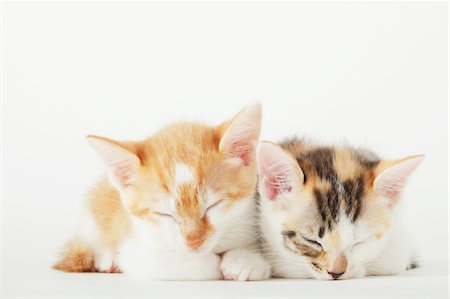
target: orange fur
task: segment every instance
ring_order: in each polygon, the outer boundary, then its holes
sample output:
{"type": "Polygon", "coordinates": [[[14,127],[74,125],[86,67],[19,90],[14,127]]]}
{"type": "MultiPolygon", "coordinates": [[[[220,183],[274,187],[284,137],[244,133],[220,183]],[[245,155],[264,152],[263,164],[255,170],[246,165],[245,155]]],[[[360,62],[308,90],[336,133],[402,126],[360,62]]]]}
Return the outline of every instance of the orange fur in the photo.
{"type": "MultiPolygon", "coordinates": [[[[193,123],[178,123],[167,126],[148,139],[138,142],[130,141],[120,142],[101,137],[88,136],[89,139],[102,143],[121,154],[128,155],[131,161],[138,160],[138,165],[126,165],[118,169],[114,174],[120,176],[124,170],[127,174],[119,183],[124,183],[124,189],[119,193],[118,189],[104,177],[91,191],[88,198],[89,210],[100,232],[102,245],[112,252],[116,252],[120,244],[130,232],[130,224],[129,213],[135,216],[158,225],[159,219],[152,207],[169,196],[176,197],[176,209],[179,219],[180,230],[188,246],[195,248],[214,230],[207,216],[201,215],[204,208],[204,195],[208,189],[227,198],[229,206],[235,201],[250,195],[254,192],[256,183],[256,164],[254,155],[249,155],[248,149],[252,149],[256,143],[259,133],[260,110],[254,115],[258,126],[256,137],[246,148],[245,164],[236,162],[236,150],[221,149],[221,139],[235,122],[239,120],[240,114],[216,127],[193,123]],[[176,187],[174,169],[178,163],[186,164],[195,171],[195,184],[184,184],[176,187]]],[[[79,248],[79,242],[71,241],[65,246],[67,250],[56,268],[64,271],[81,272],[93,270],[92,259],[85,247],[79,248]]],[[[102,157],[105,162],[110,162],[107,157],[102,157]]],[[[104,147],[99,151],[104,151],[104,147]]]]}
{"type": "Polygon", "coordinates": [[[122,205],[118,191],[111,186],[106,179],[102,179],[90,192],[88,199],[89,208],[95,222],[101,232],[102,242],[108,249],[115,250],[121,241],[127,234],[129,231],[129,225],[130,225],[127,214],[122,205]]]}
{"type": "Polygon", "coordinates": [[[74,238],[67,242],[63,250],[61,259],[52,267],[55,269],[66,272],[91,272],[95,271],[93,253],[91,249],[88,244],[78,237],[74,237],[74,238]]]}

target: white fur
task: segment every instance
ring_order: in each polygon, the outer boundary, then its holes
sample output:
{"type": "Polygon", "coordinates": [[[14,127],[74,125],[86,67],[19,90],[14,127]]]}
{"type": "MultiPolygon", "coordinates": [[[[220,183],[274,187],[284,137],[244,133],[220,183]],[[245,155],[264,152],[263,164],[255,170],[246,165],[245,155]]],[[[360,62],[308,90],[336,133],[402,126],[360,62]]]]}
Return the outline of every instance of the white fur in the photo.
{"type": "Polygon", "coordinates": [[[261,280],[268,279],[271,274],[271,269],[269,264],[257,250],[254,250],[242,248],[234,249],[227,252],[224,256],[221,265],[221,270],[225,279],[242,281],[253,280],[261,280]]]}
{"type": "Polygon", "coordinates": [[[248,280],[265,279],[269,277],[270,267],[260,254],[251,247],[256,241],[254,233],[255,225],[254,214],[256,201],[252,198],[246,198],[235,204],[225,212],[218,210],[212,210],[210,217],[212,223],[217,229],[216,233],[196,252],[183,245],[176,223],[169,219],[160,228],[142,220],[132,217],[133,234],[121,246],[117,260],[119,267],[123,272],[136,277],[159,280],[214,280],[223,278],[222,271],[226,271],[226,278],[238,278],[242,280],[248,280]],[[218,254],[225,252],[222,264],[218,254]],[[235,264],[238,266],[231,269],[230,264],[235,264]],[[246,264],[242,266],[242,260],[246,260],[246,264]]]}
{"type": "Polygon", "coordinates": [[[101,235],[98,227],[93,220],[89,212],[85,216],[84,226],[81,235],[91,245],[94,252],[95,267],[100,272],[111,272],[116,265],[123,273],[140,279],[163,280],[216,280],[224,277],[228,279],[251,280],[267,279],[270,274],[270,265],[256,249],[256,200],[251,196],[237,202],[223,211],[220,205],[210,210],[209,219],[217,230],[203,245],[199,250],[194,251],[184,244],[177,224],[171,219],[167,217],[162,218],[159,226],[130,215],[132,232],[115,253],[108,251],[101,241],[101,235]],[[223,253],[223,260],[218,256],[223,253]]]}
{"type": "Polygon", "coordinates": [[[199,254],[180,251],[173,247],[168,243],[167,238],[163,236],[165,229],[161,229],[137,218],[132,217],[133,234],[122,244],[117,258],[119,267],[125,274],[141,279],[166,280],[214,280],[221,279],[222,274],[219,268],[220,259],[215,253],[199,254]]]}
{"type": "MultiPolygon", "coordinates": [[[[409,240],[400,223],[393,221],[389,230],[378,241],[370,230],[370,226],[366,225],[363,220],[353,224],[345,215],[341,215],[336,229],[340,232],[340,243],[336,246],[327,243],[325,238],[320,241],[329,256],[337,256],[344,253],[347,258],[348,264],[347,270],[341,279],[355,278],[367,275],[390,275],[397,274],[405,270],[412,257],[412,249],[409,240]],[[352,245],[360,241],[366,241],[360,245],[352,248],[352,245]]],[[[274,202],[266,197],[264,188],[260,188],[261,199],[260,204],[261,230],[264,240],[264,251],[273,268],[274,276],[289,278],[308,278],[331,279],[327,273],[320,274],[312,269],[309,259],[299,255],[285,248],[281,233],[283,225],[283,221],[297,213],[297,217],[302,217],[298,210],[292,206],[297,204],[303,200],[290,200],[286,197],[297,196],[294,194],[286,195],[274,202]],[[290,206],[282,208],[284,202],[289,202],[290,206]]],[[[302,210],[307,210],[303,202],[302,210]]],[[[311,203],[311,209],[316,209],[311,203]]],[[[391,215],[395,221],[396,215],[391,215]]],[[[310,211],[304,214],[311,214],[310,211]]]]}
{"type": "Polygon", "coordinates": [[[113,270],[115,263],[115,255],[112,251],[108,250],[101,250],[103,251],[98,251],[94,256],[94,265],[96,269],[100,272],[113,272],[113,270]]]}
{"type": "Polygon", "coordinates": [[[195,177],[193,169],[191,167],[184,163],[177,163],[175,166],[175,188],[187,183],[195,183],[195,177]]]}
{"type": "MultiPolygon", "coordinates": [[[[412,250],[411,243],[398,220],[397,213],[397,208],[390,205],[391,199],[380,196],[368,199],[379,202],[379,206],[389,209],[390,226],[381,237],[377,239],[377,232],[373,230],[372,224],[366,223],[363,215],[353,224],[343,212],[340,216],[339,221],[334,229],[339,232],[339,243],[325,236],[319,240],[327,255],[327,264],[323,267],[331,267],[338,257],[344,255],[347,260],[347,267],[345,273],[339,278],[344,279],[360,277],[366,275],[390,275],[397,274],[407,269],[412,259],[412,250]]],[[[271,165],[283,163],[281,169],[289,169],[290,162],[286,153],[279,151],[275,145],[267,144],[261,144],[258,159],[260,170],[259,192],[261,196],[260,203],[260,227],[264,241],[263,251],[272,265],[272,271],[275,276],[289,278],[305,278],[332,279],[326,271],[319,272],[314,270],[310,259],[294,252],[286,248],[282,234],[284,224],[287,220],[298,219],[309,219],[313,222],[320,218],[314,200],[301,192],[283,192],[276,198],[270,198],[268,187],[264,183],[268,176],[274,175],[271,165]],[[273,155],[280,155],[284,157],[272,157],[273,155]]],[[[380,175],[375,187],[384,186],[402,188],[407,177],[423,158],[419,156],[401,163],[388,169],[380,175]]],[[[285,175],[293,175],[291,171],[284,171],[285,175]]],[[[289,182],[296,178],[282,178],[289,182]]]]}
{"type": "MultiPolygon", "coordinates": [[[[185,183],[197,184],[194,168],[184,163],[178,163],[174,170],[174,184],[171,189],[170,198],[165,198],[164,203],[151,208],[161,216],[157,224],[140,219],[130,214],[131,232],[113,255],[94,236],[100,235],[93,221],[85,236],[93,245],[96,264],[100,269],[109,269],[116,265],[123,273],[138,277],[159,280],[214,280],[223,278],[221,267],[226,273],[227,278],[236,278],[240,280],[253,280],[269,278],[270,266],[257,250],[256,219],[256,200],[253,195],[247,198],[238,200],[227,206],[226,194],[215,194],[207,190],[198,190],[198,196],[205,213],[208,206],[217,202],[221,202],[207,211],[209,220],[215,231],[207,236],[199,248],[193,249],[185,244],[178,222],[189,225],[189,220],[178,216],[175,208],[178,188],[185,183]],[[223,261],[219,257],[223,255],[223,261]]],[[[246,108],[234,119],[220,140],[219,149],[227,155],[230,165],[248,167],[255,160],[254,151],[260,133],[261,105],[256,104],[246,108]]],[[[116,145],[99,138],[91,137],[90,141],[108,167],[110,181],[120,191],[122,202],[129,202],[131,195],[125,189],[138,170],[138,158],[116,145]]],[[[217,177],[217,173],[212,173],[210,178],[213,182],[217,177]]]]}
{"type": "Polygon", "coordinates": [[[102,242],[102,238],[101,233],[98,226],[95,222],[87,206],[83,210],[83,222],[80,231],[80,235],[82,239],[86,241],[90,245],[93,252],[94,258],[94,265],[97,271],[102,272],[112,272],[111,270],[113,269],[115,261],[115,254],[106,248],[105,244],[102,242]]]}
{"type": "Polygon", "coordinates": [[[162,241],[158,238],[147,238],[150,242],[143,242],[139,237],[132,237],[125,241],[119,251],[118,261],[119,267],[125,274],[141,279],[164,280],[217,280],[222,278],[222,274],[219,267],[220,259],[218,255],[212,253],[201,255],[193,253],[191,254],[178,252],[170,247],[160,248],[164,246],[153,246],[151,245],[162,241]]]}
{"type": "MultiPolygon", "coordinates": [[[[254,198],[250,197],[242,200],[227,210],[227,214],[229,214],[230,219],[222,219],[213,215],[212,219],[216,219],[215,224],[225,228],[220,231],[221,237],[214,250],[216,253],[225,252],[222,259],[221,268],[225,279],[230,279],[243,281],[250,280],[261,280],[270,278],[271,268],[269,262],[262,256],[258,249],[257,242],[258,237],[256,220],[255,216],[256,212],[256,202],[254,198]]],[[[218,214],[220,211],[212,211],[218,214]]]]}

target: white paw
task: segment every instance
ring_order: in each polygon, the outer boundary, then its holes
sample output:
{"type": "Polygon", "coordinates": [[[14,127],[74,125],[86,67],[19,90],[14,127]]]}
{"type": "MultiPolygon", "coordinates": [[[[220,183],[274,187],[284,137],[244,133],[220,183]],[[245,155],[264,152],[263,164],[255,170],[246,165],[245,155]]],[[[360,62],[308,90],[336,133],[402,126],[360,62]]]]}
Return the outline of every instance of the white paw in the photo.
{"type": "Polygon", "coordinates": [[[170,249],[160,250],[156,250],[134,239],[128,239],[122,244],[117,257],[118,264],[122,272],[139,280],[219,280],[223,278],[220,268],[221,258],[215,254],[198,255],[194,254],[187,255],[170,249]]]}
{"type": "Polygon", "coordinates": [[[221,258],[215,254],[209,254],[207,255],[201,256],[194,258],[190,258],[190,262],[184,261],[182,262],[186,265],[186,269],[180,275],[180,280],[219,280],[223,279],[222,272],[220,268],[221,258]]]}
{"type": "Polygon", "coordinates": [[[106,251],[99,254],[96,254],[94,260],[94,265],[96,269],[98,272],[109,273],[119,273],[120,271],[115,262],[115,257],[113,253],[111,252],[106,251]]]}
{"type": "Polygon", "coordinates": [[[222,259],[221,268],[223,274],[225,279],[230,280],[248,281],[251,280],[264,280],[269,278],[271,273],[271,268],[269,263],[264,259],[260,253],[246,249],[234,249],[225,253],[222,259]]]}

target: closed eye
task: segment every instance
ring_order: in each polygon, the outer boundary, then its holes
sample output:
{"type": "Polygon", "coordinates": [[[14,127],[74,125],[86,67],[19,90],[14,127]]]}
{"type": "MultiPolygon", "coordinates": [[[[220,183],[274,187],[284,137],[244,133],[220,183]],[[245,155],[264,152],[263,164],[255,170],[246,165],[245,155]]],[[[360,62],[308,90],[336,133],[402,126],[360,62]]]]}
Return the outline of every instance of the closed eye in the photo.
{"type": "Polygon", "coordinates": [[[282,231],[282,233],[280,233],[284,236],[289,237],[287,238],[292,238],[296,236],[296,232],[294,231],[282,231]]]}
{"type": "Polygon", "coordinates": [[[205,210],[205,214],[211,209],[214,207],[215,207],[225,199],[221,199],[217,201],[211,205],[207,207],[206,212],[205,210]]]}
{"type": "Polygon", "coordinates": [[[353,245],[354,248],[355,246],[363,244],[365,241],[361,241],[359,242],[358,242],[354,244],[353,245]]]}
{"type": "Polygon", "coordinates": [[[153,213],[161,217],[165,217],[170,218],[176,222],[177,222],[174,216],[168,213],[159,212],[155,211],[153,211],[153,213]]]}
{"type": "Polygon", "coordinates": [[[314,240],[312,240],[302,236],[302,239],[308,243],[315,246],[316,247],[320,247],[318,248],[323,249],[322,245],[318,242],[314,240]]]}
{"type": "Polygon", "coordinates": [[[364,243],[370,239],[371,238],[367,238],[367,239],[357,242],[352,245],[352,248],[356,247],[356,246],[364,244],[364,243]]]}

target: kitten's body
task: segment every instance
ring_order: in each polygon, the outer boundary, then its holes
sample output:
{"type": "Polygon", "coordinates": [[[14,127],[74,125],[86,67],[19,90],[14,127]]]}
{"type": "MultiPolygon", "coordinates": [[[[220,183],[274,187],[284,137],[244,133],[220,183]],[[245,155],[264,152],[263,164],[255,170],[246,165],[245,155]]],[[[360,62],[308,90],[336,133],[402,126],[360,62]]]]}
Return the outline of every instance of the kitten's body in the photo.
{"type": "Polygon", "coordinates": [[[294,138],[279,145],[265,143],[261,144],[259,152],[261,226],[264,242],[264,250],[272,265],[273,274],[278,277],[297,278],[341,279],[359,277],[366,275],[387,275],[396,274],[410,267],[412,262],[412,252],[410,243],[396,215],[396,203],[399,199],[399,194],[409,172],[416,167],[422,157],[413,157],[395,161],[383,161],[369,151],[344,147],[320,146],[294,138]],[[404,165],[403,178],[401,171],[394,172],[396,165],[404,165]],[[378,183],[377,188],[373,187],[379,177],[378,183]]]}
{"type": "Polygon", "coordinates": [[[91,137],[91,141],[108,168],[108,177],[101,180],[90,192],[84,226],[79,236],[68,243],[61,259],[55,267],[60,270],[74,272],[94,271],[107,272],[122,272],[144,278],[164,280],[200,280],[229,279],[252,280],[268,278],[270,269],[267,263],[257,251],[254,233],[256,212],[254,194],[256,179],[255,147],[259,135],[260,117],[260,107],[256,105],[243,110],[239,115],[217,127],[188,123],[175,124],[165,128],[147,140],[140,142],[117,142],[103,138],[91,137]],[[243,254],[250,258],[240,262],[236,260],[243,254]]]}

